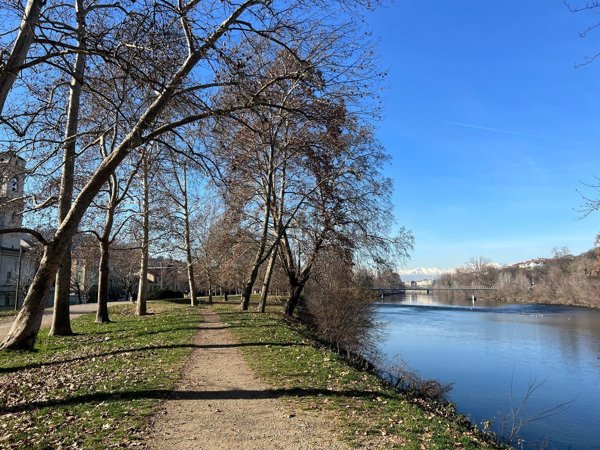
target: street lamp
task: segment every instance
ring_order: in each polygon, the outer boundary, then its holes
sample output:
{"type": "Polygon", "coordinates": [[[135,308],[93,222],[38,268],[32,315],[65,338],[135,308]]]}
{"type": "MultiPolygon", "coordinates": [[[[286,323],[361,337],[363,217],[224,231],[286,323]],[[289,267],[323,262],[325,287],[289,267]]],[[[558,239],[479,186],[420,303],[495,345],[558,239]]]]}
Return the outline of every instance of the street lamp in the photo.
{"type": "Polygon", "coordinates": [[[15,311],[18,311],[19,299],[20,284],[21,278],[21,271],[22,259],[23,251],[28,249],[31,247],[29,243],[21,238],[19,245],[19,252],[17,272],[17,277],[15,295],[15,311]]]}

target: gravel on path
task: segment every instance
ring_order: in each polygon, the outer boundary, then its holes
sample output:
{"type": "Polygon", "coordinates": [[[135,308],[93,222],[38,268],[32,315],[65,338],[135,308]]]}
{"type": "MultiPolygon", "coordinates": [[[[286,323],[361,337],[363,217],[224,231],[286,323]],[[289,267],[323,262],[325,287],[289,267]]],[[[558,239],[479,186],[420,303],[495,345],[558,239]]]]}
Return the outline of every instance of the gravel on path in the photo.
{"type": "Polygon", "coordinates": [[[237,343],[215,312],[206,311],[200,329],[194,340],[195,347],[185,368],[182,379],[170,399],[163,402],[154,420],[154,424],[147,441],[149,448],[157,450],[172,450],[187,449],[202,450],[231,449],[326,449],[339,450],[350,448],[336,440],[332,418],[320,416],[318,412],[297,411],[290,405],[272,395],[272,388],[256,377],[244,360],[237,343]]]}

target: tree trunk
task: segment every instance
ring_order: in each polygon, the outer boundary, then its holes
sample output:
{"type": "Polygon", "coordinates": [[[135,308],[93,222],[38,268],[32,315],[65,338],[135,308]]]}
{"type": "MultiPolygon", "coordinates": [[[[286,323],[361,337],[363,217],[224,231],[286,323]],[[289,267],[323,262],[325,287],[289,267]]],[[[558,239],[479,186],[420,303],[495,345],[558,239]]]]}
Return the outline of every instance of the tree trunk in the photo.
{"type": "Polygon", "coordinates": [[[208,303],[211,304],[213,303],[213,287],[211,281],[209,277],[208,284],[208,303]]]}
{"type": "Polygon", "coordinates": [[[240,306],[240,310],[244,311],[248,310],[253,287],[258,274],[259,266],[255,264],[252,269],[248,279],[246,282],[242,291],[240,306]]]}
{"type": "Polygon", "coordinates": [[[226,289],[224,292],[224,301],[227,302],[228,300],[228,292],[226,289]]]}
{"type": "Polygon", "coordinates": [[[96,323],[106,323],[110,322],[108,310],[108,293],[109,271],[109,242],[106,240],[100,240],[100,255],[98,281],[98,289],[96,323]]]}
{"type": "Polygon", "coordinates": [[[292,316],[299,302],[301,293],[303,292],[304,284],[299,283],[294,285],[290,284],[290,291],[289,296],[284,306],[284,313],[288,316],[292,316]]]}
{"type": "Polygon", "coordinates": [[[268,264],[266,269],[262,287],[261,294],[260,302],[258,308],[258,312],[264,313],[265,312],[268,294],[271,279],[274,268],[277,255],[277,247],[275,247],[272,252],[270,256],[268,264]]]}
{"type": "Polygon", "coordinates": [[[96,323],[106,323],[110,322],[108,310],[108,296],[110,273],[109,260],[110,262],[110,239],[113,227],[115,213],[119,202],[118,195],[118,180],[114,175],[109,179],[110,193],[110,197],[107,205],[105,219],[104,229],[99,239],[100,257],[98,279],[98,287],[97,306],[96,323]]]}
{"type": "Polygon", "coordinates": [[[54,296],[53,319],[49,335],[56,336],[68,336],[73,334],[70,322],[70,294],[71,272],[71,253],[69,248],[63,257],[59,268],[56,277],[54,296]]]}
{"type": "Polygon", "coordinates": [[[188,259],[188,266],[187,270],[188,276],[188,282],[190,293],[190,302],[191,306],[197,306],[199,303],[196,293],[196,287],[194,277],[194,272],[192,263],[188,259]]]}
{"type": "Polygon", "coordinates": [[[269,227],[269,223],[271,215],[271,211],[270,204],[274,187],[274,181],[275,163],[274,159],[275,149],[274,145],[271,145],[269,155],[269,168],[267,176],[267,188],[264,197],[264,211],[262,223],[262,227],[259,244],[249,275],[243,289],[242,299],[240,305],[240,309],[244,311],[248,309],[253,286],[257,277],[259,268],[269,255],[273,248],[272,246],[265,256],[268,237],[269,227]]]}
{"type": "Polygon", "coordinates": [[[186,251],[187,272],[188,276],[188,282],[190,293],[190,302],[191,306],[198,306],[198,301],[196,295],[196,288],[195,283],[193,262],[191,238],[189,214],[189,210],[187,190],[187,172],[185,166],[183,166],[183,184],[182,188],[183,200],[184,228],[184,235],[186,251]]]}
{"type": "Polygon", "coordinates": [[[136,316],[142,316],[147,314],[146,295],[146,290],[148,269],[149,221],[149,163],[148,155],[144,156],[143,178],[142,182],[143,186],[142,222],[142,230],[143,232],[141,246],[141,253],[140,270],[138,288],[136,311],[136,316]]]}
{"type": "Polygon", "coordinates": [[[147,315],[146,294],[148,260],[148,254],[146,250],[142,249],[141,261],[140,266],[140,273],[138,287],[138,291],[136,301],[136,315],[139,316],[147,315]]]}
{"type": "MultiPolygon", "coordinates": [[[[81,94],[83,79],[85,73],[86,55],[83,51],[76,54],[74,72],[70,85],[70,95],[68,108],[63,156],[63,165],[59,197],[58,216],[59,226],[65,218],[71,207],[73,194],[75,160],[76,156],[76,146],[81,94]]],[[[61,261],[56,278],[54,302],[54,312],[50,335],[57,336],[73,335],[70,322],[71,249],[70,242],[67,250],[61,261]]],[[[85,14],[82,10],[82,4],[77,0],[76,5],[78,25],[78,49],[85,49],[85,14]]]]}
{"type": "Polygon", "coordinates": [[[46,303],[45,301],[49,292],[54,277],[56,273],[66,246],[65,241],[58,241],[49,244],[46,247],[38,269],[30,286],[22,307],[13,324],[6,338],[2,343],[2,348],[14,350],[32,350],[40,328],[46,303]]]}
{"type": "Polygon", "coordinates": [[[0,72],[0,116],[1,116],[6,99],[15,81],[20,70],[19,68],[25,61],[30,47],[35,35],[36,28],[38,25],[41,9],[45,4],[46,0],[28,0],[19,29],[19,32],[14,46],[4,67],[0,72]]]}

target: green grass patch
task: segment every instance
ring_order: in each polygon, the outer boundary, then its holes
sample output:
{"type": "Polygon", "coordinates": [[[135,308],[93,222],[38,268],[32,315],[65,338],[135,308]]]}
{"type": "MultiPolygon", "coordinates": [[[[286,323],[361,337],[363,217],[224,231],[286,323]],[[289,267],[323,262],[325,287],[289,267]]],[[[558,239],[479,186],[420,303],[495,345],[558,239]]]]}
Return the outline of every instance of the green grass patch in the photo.
{"type": "Polygon", "coordinates": [[[114,306],[110,308],[112,323],[96,325],[93,313],[73,319],[72,326],[76,336],[64,337],[48,337],[46,329],[41,330],[34,352],[0,352],[0,448],[75,448],[98,449],[133,447],[142,444],[144,431],[157,403],[166,396],[179,378],[184,359],[192,350],[191,339],[198,329],[201,314],[198,308],[164,302],[151,302],[149,306],[150,315],[136,318],[132,304],[114,306]]]}
{"type": "Polygon", "coordinates": [[[239,312],[225,305],[216,305],[215,309],[242,344],[261,344],[243,346],[242,350],[250,366],[263,378],[275,388],[283,391],[286,399],[300,409],[321,410],[335,418],[341,425],[342,438],[352,445],[371,448],[434,449],[490,449],[498,447],[482,438],[465,424],[465,420],[456,416],[445,417],[431,412],[412,399],[386,385],[374,374],[353,368],[341,357],[327,348],[318,347],[296,326],[289,326],[279,313],[273,312],[264,314],[239,312]]]}
{"type": "MultiPolygon", "coordinates": [[[[227,304],[236,305],[240,303],[242,299],[240,294],[229,294],[227,300],[227,304]]],[[[252,294],[250,298],[250,305],[257,306],[260,300],[261,294],[252,294]]],[[[220,303],[225,301],[224,295],[213,295],[213,303],[220,303]]],[[[275,296],[269,296],[269,302],[272,303],[282,302],[282,298],[275,296]]],[[[204,304],[208,304],[209,296],[197,296],[198,300],[204,304]]]]}

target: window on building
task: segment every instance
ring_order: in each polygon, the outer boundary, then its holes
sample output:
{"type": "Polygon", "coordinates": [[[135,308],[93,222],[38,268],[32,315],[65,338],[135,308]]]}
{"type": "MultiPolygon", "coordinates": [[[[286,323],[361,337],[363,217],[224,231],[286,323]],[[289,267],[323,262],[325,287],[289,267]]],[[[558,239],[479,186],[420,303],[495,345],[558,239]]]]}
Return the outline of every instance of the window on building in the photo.
{"type": "Polygon", "coordinates": [[[12,276],[12,272],[11,271],[7,271],[6,276],[6,283],[9,284],[11,280],[12,276]]]}

